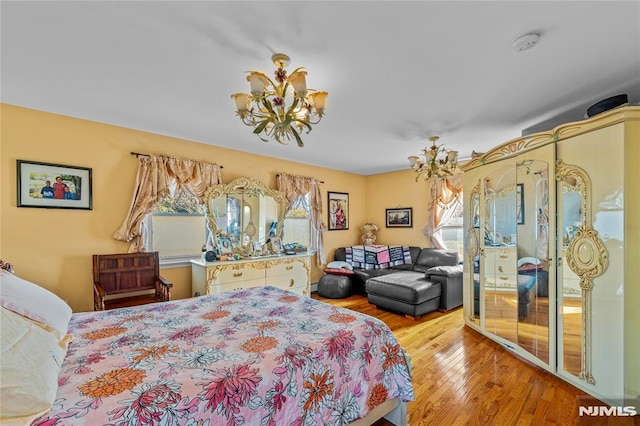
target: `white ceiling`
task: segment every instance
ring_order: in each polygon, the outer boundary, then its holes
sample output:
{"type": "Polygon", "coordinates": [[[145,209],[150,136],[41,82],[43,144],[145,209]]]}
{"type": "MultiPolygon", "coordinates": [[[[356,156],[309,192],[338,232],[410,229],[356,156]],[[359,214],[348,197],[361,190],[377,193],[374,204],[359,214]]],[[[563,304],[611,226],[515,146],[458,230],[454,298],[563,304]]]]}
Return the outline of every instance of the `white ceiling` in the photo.
{"type": "Polygon", "coordinates": [[[1,101],[6,103],[365,175],[407,169],[407,156],[417,153],[428,144],[427,137],[434,134],[448,147],[468,158],[472,150],[481,151],[520,136],[523,129],[545,130],[563,122],[580,120],[591,103],[625,92],[633,105],[640,101],[640,1],[534,1],[324,1],[269,2],[223,1],[1,1],[1,101]],[[293,59],[289,70],[302,65],[307,69],[309,87],[329,92],[326,117],[304,139],[305,147],[261,142],[235,115],[231,93],[248,90],[244,71],[260,70],[272,76],[271,54],[283,51],[293,59]],[[542,34],[538,46],[516,54],[511,45],[517,37],[534,31],[542,34]]]}

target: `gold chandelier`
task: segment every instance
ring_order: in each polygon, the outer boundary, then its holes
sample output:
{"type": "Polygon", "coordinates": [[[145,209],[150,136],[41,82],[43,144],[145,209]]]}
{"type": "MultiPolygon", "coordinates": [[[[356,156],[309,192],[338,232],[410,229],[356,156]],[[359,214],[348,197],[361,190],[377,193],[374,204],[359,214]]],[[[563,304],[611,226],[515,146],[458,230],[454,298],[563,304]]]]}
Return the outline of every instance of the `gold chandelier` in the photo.
{"type": "Polygon", "coordinates": [[[288,77],[285,68],[290,63],[290,59],[287,55],[278,53],[272,56],[272,60],[277,69],[274,71],[275,82],[262,72],[250,70],[247,79],[251,86],[251,93],[236,93],[231,95],[236,104],[236,112],[245,125],[254,127],[253,133],[265,142],[269,141],[260,135],[274,139],[281,144],[286,144],[285,140],[289,141],[295,139],[299,147],[304,147],[300,135],[305,129],[308,134],[312,129],[312,125],[319,123],[325,113],[325,103],[328,93],[307,89],[306,80],[306,72],[303,67],[296,68],[288,77]]]}
{"type": "Polygon", "coordinates": [[[420,156],[413,155],[408,157],[410,168],[417,172],[416,181],[421,177],[427,180],[434,178],[443,179],[453,174],[457,166],[458,158],[458,152],[453,150],[446,150],[443,145],[437,146],[438,136],[431,136],[429,139],[433,145],[429,148],[425,148],[420,156]]]}

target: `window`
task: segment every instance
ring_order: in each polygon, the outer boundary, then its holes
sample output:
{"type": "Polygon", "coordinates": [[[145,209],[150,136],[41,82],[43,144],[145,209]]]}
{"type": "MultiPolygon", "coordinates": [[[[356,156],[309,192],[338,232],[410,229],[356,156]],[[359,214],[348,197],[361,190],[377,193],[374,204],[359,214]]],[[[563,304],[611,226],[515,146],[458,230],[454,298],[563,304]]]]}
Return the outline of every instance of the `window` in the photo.
{"type": "Polygon", "coordinates": [[[296,243],[309,249],[311,246],[311,229],[310,206],[309,195],[308,195],[298,197],[294,204],[285,217],[283,223],[283,245],[294,244],[296,243]]]}
{"type": "Polygon", "coordinates": [[[152,211],[143,221],[143,232],[146,251],[158,251],[163,266],[170,264],[179,264],[201,255],[203,245],[208,241],[209,235],[205,214],[204,205],[199,204],[195,196],[183,189],[174,194],[175,188],[172,188],[171,195],[158,202],[152,211]]]}
{"type": "Polygon", "coordinates": [[[449,220],[441,229],[442,238],[448,250],[453,250],[458,252],[461,260],[464,256],[463,243],[463,221],[462,208],[460,212],[455,216],[449,219],[449,220]]]}

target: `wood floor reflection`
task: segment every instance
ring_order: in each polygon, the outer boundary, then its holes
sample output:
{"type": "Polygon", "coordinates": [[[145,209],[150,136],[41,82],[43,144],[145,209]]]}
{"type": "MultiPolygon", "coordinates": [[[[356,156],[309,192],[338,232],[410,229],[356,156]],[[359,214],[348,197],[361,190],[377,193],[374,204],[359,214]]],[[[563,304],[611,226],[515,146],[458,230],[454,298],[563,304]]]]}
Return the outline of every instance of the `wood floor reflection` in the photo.
{"type": "MultiPolygon", "coordinates": [[[[461,307],[446,313],[432,312],[416,320],[378,309],[368,304],[366,297],[355,295],[345,299],[325,299],[313,293],[312,298],[360,312],[379,318],[390,327],[401,344],[410,354],[413,366],[413,381],[416,401],[408,404],[410,425],[475,425],[479,424],[496,425],[627,425],[640,424],[640,418],[615,418],[578,418],[578,406],[588,395],[582,391],[508,351],[479,333],[464,325],[461,307]]],[[[384,420],[380,420],[375,426],[391,425],[384,420]]]]}

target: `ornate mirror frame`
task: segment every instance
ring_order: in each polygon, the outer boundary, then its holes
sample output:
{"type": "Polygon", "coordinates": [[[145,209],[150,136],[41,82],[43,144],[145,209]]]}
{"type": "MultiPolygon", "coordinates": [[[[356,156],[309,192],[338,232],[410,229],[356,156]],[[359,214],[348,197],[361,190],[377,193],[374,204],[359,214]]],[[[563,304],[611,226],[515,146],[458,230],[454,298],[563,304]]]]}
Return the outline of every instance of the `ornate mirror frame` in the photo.
{"type": "MultiPolygon", "coordinates": [[[[278,213],[277,226],[274,238],[281,238],[283,221],[287,211],[288,204],[284,194],[277,190],[268,187],[258,179],[252,178],[240,177],[227,184],[213,185],[207,189],[204,196],[205,208],[205,212],[209,229],[217,237],[223,235],[220,231],[214,215],[211,209],[211,201],[214,199],[224,195],[237,194],[247,194],[254,196],[270,197],[274,199],[278,206],[278,213]]],[[[241,242],[238,242],[233,251],[238,253],[242,251],[241,242]]]]}
{"type": "Polygon", "coordinates": [[[581,224],[568,246],[566,252],[566,258],[567,264],[571,271],[579,277],[582,296],[582,338],[581,371],[578,377],[590,384],[596,384],[591,372],[591,292],[593,288],[593,279],[603,274],[608,267],[609,255],[605,245],[592,225],[591,200],[591,184],[589,176],[582,168],[572,165],[565,164],[562,160],[556,160],[556,180],[565,185],[569,180],[575,180],[581,191],[582,204],[581,219],[581,224]]]}
{"type": "Polygon", "coordinates": [[[475,294],[474,283],[475,279],[474,268],[474,259],[478,254],[480,249],[478,235],[480,232],[480,226],[479,222],[481,215],[475,209],[480,209],[480,183],[474,186],[474,187],[470,195],[469,202],[473,207],[469,209],[471,218],[470,216],[468,223],[466,243],[467,253],[470,265],[470,294],[470,304],[469,321],[476,323],[475,308],[475,294]],[[476,224],[476,218],[479,221],[476,224]],[[478,217],[475,216],[477,212],[478,217]]]}

